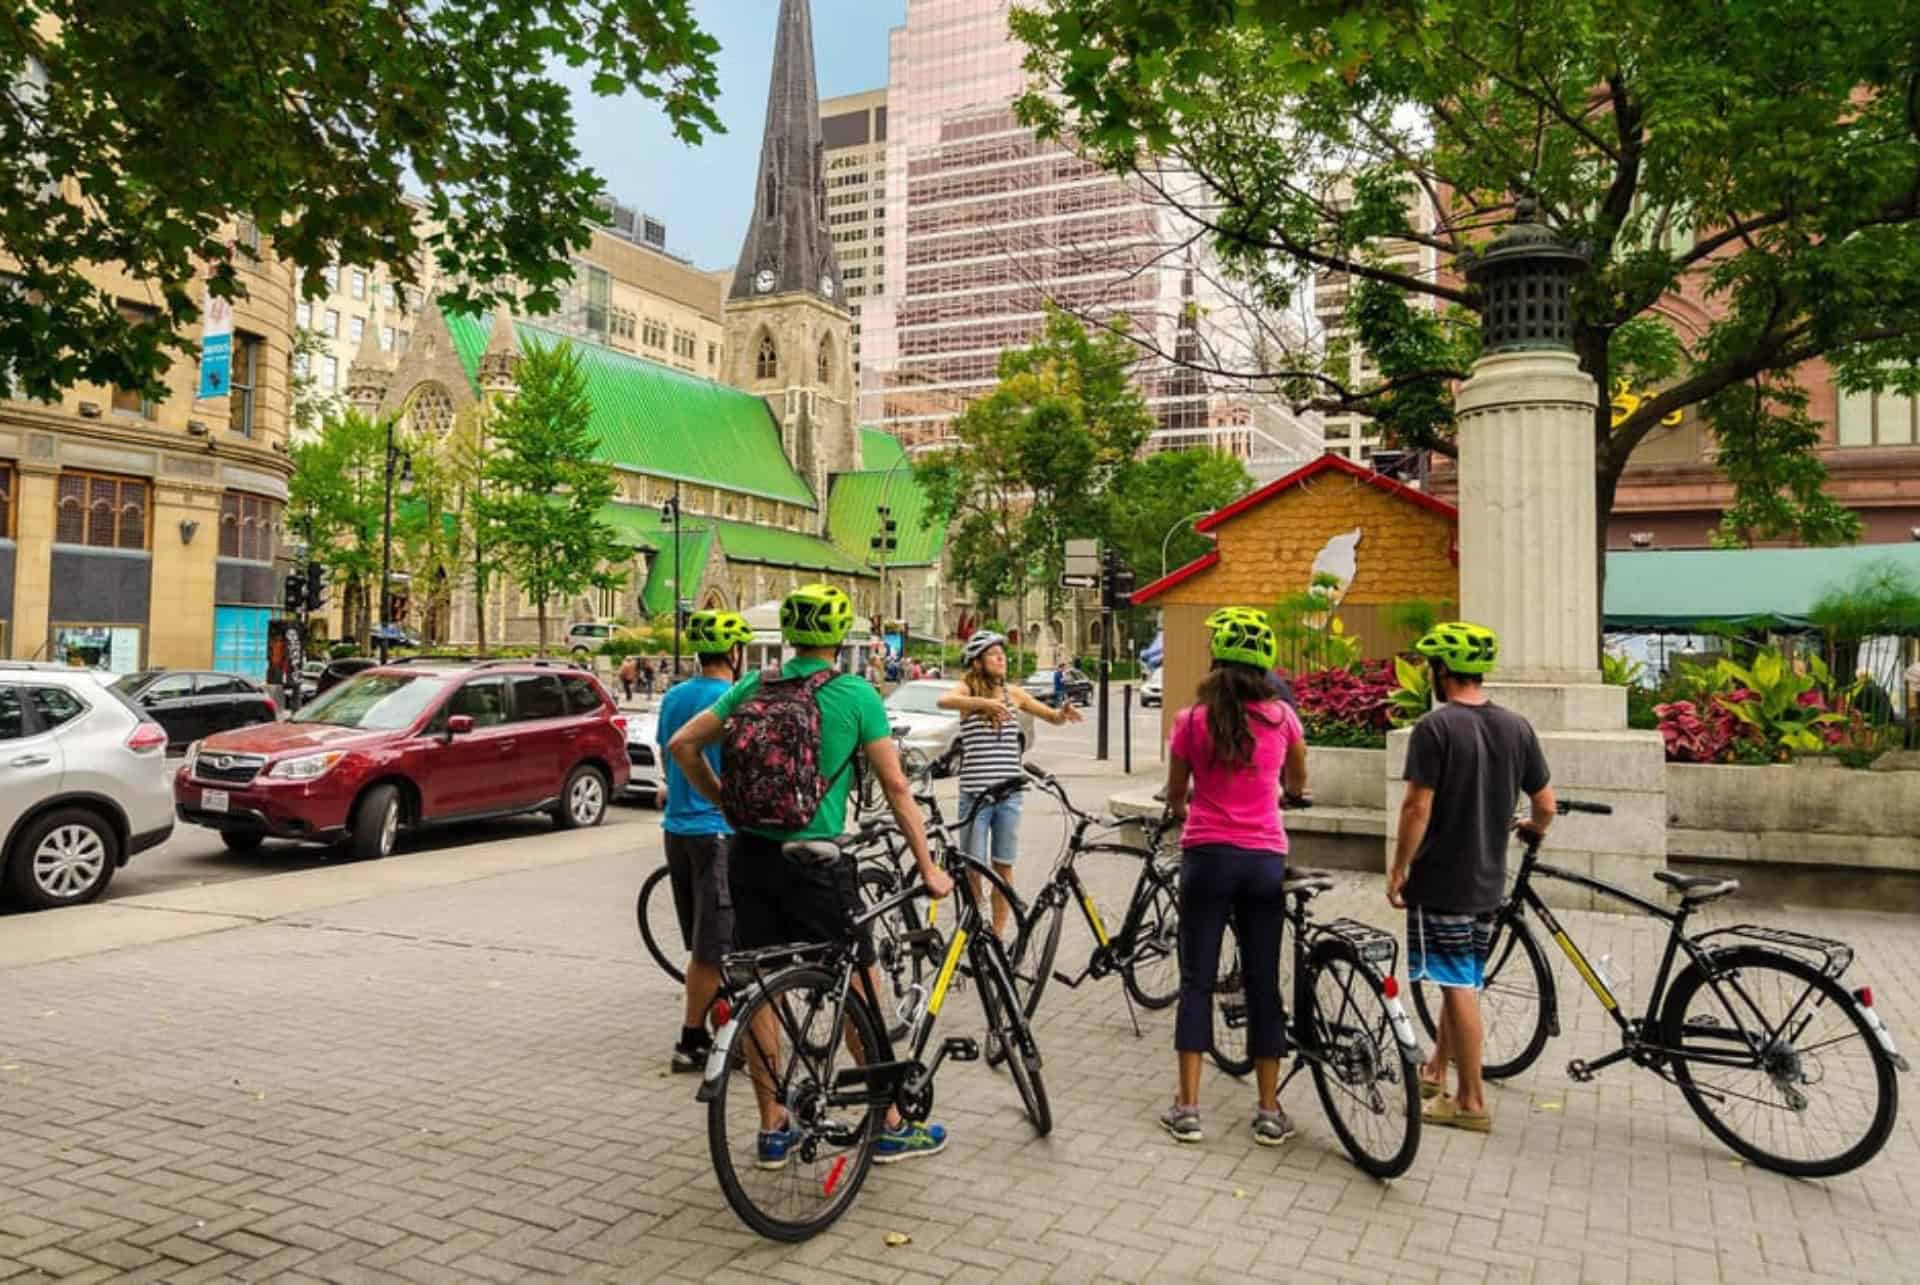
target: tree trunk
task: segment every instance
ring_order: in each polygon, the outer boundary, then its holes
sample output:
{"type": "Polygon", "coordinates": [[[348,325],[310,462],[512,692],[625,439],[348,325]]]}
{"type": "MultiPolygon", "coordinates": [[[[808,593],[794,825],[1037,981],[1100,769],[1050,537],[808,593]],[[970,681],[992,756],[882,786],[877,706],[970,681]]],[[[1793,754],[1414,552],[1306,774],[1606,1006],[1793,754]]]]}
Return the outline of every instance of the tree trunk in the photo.
{"type": "Polygon", "coordinates": [[[545,655],[547,646],[547,598],[542,594],[536,594],[537,644],[537,654],[545,655]]]}
{"type": "Polygon", "coordinates": [[[1599,635],[1595,642],[1595,665],[1599,664],[1605,649],[1606,618],[1605,605],[1608,543],[1610,519],[1621,470],[1611,464],[1603,457],[1598,464],[1595,481],[1596,515],[1596,565],[1595,569],[1599,635]]]}
{"type": "Polygon", "coordinates": [[[480,551],[476,547],[475,556],[474,579],[477,653],[483,657],[487,655],[487,580],[480,551]]]}

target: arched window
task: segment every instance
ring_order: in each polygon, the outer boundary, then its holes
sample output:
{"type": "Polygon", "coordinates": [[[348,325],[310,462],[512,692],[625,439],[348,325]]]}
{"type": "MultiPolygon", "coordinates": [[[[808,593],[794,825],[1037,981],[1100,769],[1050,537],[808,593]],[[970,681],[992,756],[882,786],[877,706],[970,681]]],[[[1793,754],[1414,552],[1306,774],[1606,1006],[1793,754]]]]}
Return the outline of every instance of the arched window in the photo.
{"type": "Polygon", "coordinates": [[[763,218],[770,223],[775,219],[777,211],[777,183],[773,165],[769,164],[765,174],[764,183],[763,218]]]}
{"type": "Polygon", "coordinates": [[[778,372],[778,364],[777,351],[770,335],[763,331],[758,345],[756,361],[756,377],[760,379],[770,379],[776,377],[778,372]]]}
{"type": "Polygon", "coordinates": [[[823,336],[817,355],[817,382],[823,385],[831,384],[832,358],[832,343],[831,336],[823,336]]]}
{"type": "Polygon", "coordinates": [[[451,428],[454,416],[452,401],[445,387],[434,381],[427,381],[417,386],[407,404],[407,424],[415,434],[439,437],[451,428]]]}

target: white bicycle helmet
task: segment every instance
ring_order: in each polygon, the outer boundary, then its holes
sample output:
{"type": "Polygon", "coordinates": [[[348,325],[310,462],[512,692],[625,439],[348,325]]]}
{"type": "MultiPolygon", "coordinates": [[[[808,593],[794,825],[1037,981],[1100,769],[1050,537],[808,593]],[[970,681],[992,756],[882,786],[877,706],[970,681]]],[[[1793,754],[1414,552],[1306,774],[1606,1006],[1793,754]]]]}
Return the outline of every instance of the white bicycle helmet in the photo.
{"type": "Polygon", "coordinates": [[[994,646],[1004,647],[1008,641],[1004,635],[990,630],[980,630],[971,635],[963,646],[963,662],[970,665],[994,646]]]}

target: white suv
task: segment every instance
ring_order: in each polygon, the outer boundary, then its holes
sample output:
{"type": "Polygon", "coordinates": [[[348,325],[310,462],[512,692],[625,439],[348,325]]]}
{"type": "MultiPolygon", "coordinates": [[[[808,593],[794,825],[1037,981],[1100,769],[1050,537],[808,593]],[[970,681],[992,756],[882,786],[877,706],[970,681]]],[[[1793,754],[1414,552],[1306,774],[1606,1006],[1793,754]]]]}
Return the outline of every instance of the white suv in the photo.
{"type": "Polygon", "coordinates": [[[165,842],[175,826],[171,776],[165,754],[168,736],[158,723],[84,670],[44,664],[0,662],[0,884],[13,898],[34,909],[75,905],[98,898],[129,857],[165,842]]]}
{"type": "Polygon", "coordinates": [[[609,622],[579,622],[568,627],[567,644],[572,654],[578,657],[598,652],[599,648],[612,638],[617,626],[609,622]]]}

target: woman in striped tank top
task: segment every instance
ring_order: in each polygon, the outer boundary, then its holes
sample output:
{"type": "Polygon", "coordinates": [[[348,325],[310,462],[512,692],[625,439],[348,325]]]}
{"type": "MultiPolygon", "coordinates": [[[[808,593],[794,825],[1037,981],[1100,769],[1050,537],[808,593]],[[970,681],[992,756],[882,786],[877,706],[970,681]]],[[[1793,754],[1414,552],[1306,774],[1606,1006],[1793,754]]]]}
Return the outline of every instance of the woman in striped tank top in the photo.
{"type": "MultiPolygon", "coordinates": [[[[1069,705],[1056,711],[1007,681],[1006,638],[984,629],[970,636],[962,651],[966,670],[961,682],[938,701],[940,707],[962,714],[960,741],[963,757],[960,780],[960,815],[965,818],[973,809],[975,796],[1021,774],[1022,746],[1017,714],[1023,711],[1056,725],[1081,721],[1078,711],[1069,705]]],[[[964,844],[969,858],[983,865],[990,863],[1011,886],[1017,852],[1022,795],[1016,793],[1001,801],[978,810],[964,844]]],[[[993,899],[994,932],[1004,935],[1011,908],[996,890],[993,899]]],[[[973,879],[977,896],[982,880],[973,879]]]]}

